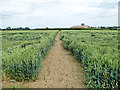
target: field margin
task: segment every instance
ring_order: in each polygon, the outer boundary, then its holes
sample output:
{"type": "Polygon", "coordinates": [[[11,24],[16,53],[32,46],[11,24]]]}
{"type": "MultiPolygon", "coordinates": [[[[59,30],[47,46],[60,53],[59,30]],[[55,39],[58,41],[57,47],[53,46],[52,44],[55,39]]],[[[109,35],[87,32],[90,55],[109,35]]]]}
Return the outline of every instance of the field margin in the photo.
{"type": "Polygon", "coordinates": [[[2,89],[2,30],[0,30],[0,89],[2,89]]]}

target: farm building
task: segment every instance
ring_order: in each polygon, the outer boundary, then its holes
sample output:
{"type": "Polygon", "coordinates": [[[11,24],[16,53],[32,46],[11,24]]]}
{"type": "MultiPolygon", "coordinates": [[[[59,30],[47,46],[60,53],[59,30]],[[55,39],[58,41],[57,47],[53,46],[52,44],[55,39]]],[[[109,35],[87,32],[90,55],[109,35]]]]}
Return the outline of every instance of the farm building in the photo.
{"type": "Polygon", "coordinates": [[[89,26],[87,25],[83,26],[73,26],[70,28],[89,28],[89,26]]]}

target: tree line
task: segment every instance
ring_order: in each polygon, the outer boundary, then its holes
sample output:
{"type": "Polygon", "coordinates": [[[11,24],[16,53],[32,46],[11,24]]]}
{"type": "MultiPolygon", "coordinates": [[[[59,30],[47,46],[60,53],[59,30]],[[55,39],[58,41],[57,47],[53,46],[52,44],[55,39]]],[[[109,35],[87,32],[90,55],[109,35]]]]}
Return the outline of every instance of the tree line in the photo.
{"type": "Polygon", "coordinates": [[[15,28],[7,27],[3,29],[1,27],[0,30],[6,31],[4,30],[118,30],[116,29],[120,27],[115,26],[111,27],[113,26],[107,27],[102,26],[100,27],[96,27],[82,28],[48,28],[50,27],[42,28],[38,28],[32,29],[28,27],[19,27],[15,28]]]}

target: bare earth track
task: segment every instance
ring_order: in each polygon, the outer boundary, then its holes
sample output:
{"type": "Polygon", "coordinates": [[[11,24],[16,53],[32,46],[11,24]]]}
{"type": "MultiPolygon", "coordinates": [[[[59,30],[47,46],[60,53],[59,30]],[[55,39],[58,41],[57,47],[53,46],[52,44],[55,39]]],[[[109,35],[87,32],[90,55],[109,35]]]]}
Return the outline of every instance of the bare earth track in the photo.
{"type": "MultiPolygon", "coordinates": [[[[42,68],[40,72],[40,75],[38,76],[38,80],[37,80],[34,82],[24,83],[25,88],[26,87],[33,88],[86,88],[86,85],[84,84],[83,83],[84,80],[82,75],[80,74],[83,73],[83,67],[79,64],[77,62],[75,58],[67,51],[62,47],[62,42],[59,38],[60,36],[60,32],[59,32],[56,37],[56,41],[54,45],[54,46],[51,47],[51,49],[45,59],[42,64],[42,68]]],[[[6,87],[5,83],[3,80],[3,87],[6,87]]]]}

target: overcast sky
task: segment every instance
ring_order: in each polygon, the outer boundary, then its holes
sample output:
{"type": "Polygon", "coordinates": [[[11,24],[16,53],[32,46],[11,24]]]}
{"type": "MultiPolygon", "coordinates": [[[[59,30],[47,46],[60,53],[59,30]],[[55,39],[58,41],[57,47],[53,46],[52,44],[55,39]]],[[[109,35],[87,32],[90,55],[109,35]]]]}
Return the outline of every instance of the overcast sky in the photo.
{"type": "Polygon", "coordinates": [[[14,27],[28,27],[32,28],[43,27],[69,27],[77,25],[81,25],[81,23],[85,23],[86,25],[93,26],[117,26],[118,24],[118,1],[120,0],[0,0],[0,27],[9,27],[7,26],[14,27]]]}

